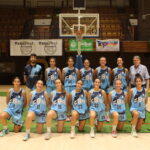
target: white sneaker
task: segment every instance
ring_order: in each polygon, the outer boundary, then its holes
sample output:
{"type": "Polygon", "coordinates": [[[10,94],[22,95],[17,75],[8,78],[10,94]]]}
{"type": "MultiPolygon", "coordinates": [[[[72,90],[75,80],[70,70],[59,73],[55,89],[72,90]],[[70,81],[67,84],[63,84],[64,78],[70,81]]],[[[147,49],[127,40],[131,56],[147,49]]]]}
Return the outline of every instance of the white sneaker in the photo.
{"type": "Polygon", "coordinates": [[[138,137],[137,132],[134,130],[133,131],[132,129],[131,134],[133,137],[138,137]]]}
{"type": "Polygon", "coordinates": [[[112,131],[111,135],[112,135],[113,138],[117,138],[117,132],[116,131],[112,131]]]}
{"type": "Polygon", "coordinates": [[[70,137],[71,139],[75,138],[75,130],[71,130],[71,134],[70,137]]]}
{"type": "Polygon", "coordinates": [[[95,133],[93,128],[91,128],[90,135],[91,138],[95,138],[95,133]]]}
{"type": "Polygon", "coordinates": [[[45,140],[49,140],[51,137],[51,133],[48,133],[48,131],[45,135],[45,140]]]}

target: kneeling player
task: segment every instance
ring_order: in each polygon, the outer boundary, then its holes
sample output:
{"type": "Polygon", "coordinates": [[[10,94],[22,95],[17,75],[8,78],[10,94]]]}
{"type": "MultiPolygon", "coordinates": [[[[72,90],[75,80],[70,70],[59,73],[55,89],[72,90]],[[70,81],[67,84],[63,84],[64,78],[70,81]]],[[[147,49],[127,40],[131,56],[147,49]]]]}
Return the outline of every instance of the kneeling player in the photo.
{"type": "Polygon", "coordinates": [[[145,111],[146,105],[148,101],[148,90],[142,87],[142,84],[143,80],[141,76],[139,75],[137,75],[135,79],[135,81],[136,87],[131,89],[129,92],[129,106],[131,102],[131,105],[130,110],[132,114],[132,129],[131,133],[133,137],[138,137],[137,133],[135,132],[138,131],[141,129],[143,121],[145,118],[145,111]]]}
{"type": "Polygon", "coordinates": [[[43,89],[43,82],[42,80],[38,80],[36,84],[36,89],[30,93],[28,102],[29,108],[26,120],[26,134],[23,139],[25,141],[27,141],[30,137],[30,130],[32,122],[32,121],[36,119],[37,123],[37,133],[42,133],[44,124],[46,121],[46,108],[48,101],[48,95],[43,89]]]}
{"type": "Polygon", "coordinates": [[[94,121],[97,116],[98,125],[97,126],[97,130],[100,131],[101,131],[101,129],[103,125],[103,121],[107,120],[106,119],[106,113],[105,108],[106,110],[105,104],[106,106],[106,100],[107,102],[106,97],[107,97],[105,91],[100,89],[99,86],[100,88],[100,79],[95,79],[94,83],[94,87],[93,89],[89,91],[88,100],[88,104],[90,107],[90,127],[91,125],[90,137],[94,138],[95,137],[94,128],[94,121]]]}
{"type": "Polygon", "coordinates": [[[13,88],[10,89],[7,94],[6,101],[6,102],[8,105],[4,112],[3,111],[0,115],[0,119],[2,123],[3,127],[3,129],[1,133],[0,134],[1,137],[7,135],[9,131],[7,125],[7,119],[10,119],[12,116],[12,121],[14,124],[14,132],[19,132],[21,128],[22,124],[23,123],[21,119],[22,119],[22,117],[23,107],[26,106],[26,94],[25,92],[20,86],[21,83],[19,78],[17,77],[15,77],[13,81],[13,88]]]}
{"type": "Polygon", "coordinates": [[[121,90],[122,86],[122,83],[120,79],[116,79],[115,82],[115,90],[114,90],[109,93],[108,97],[110,104],[111,107],[110,112],[112,114],[113,120],[112,137],[116,138],[117,137],[117,133],[116,129],[118,130],[122,130],[124,125],[124,121],[126,120],[126,109],[125,105],[127,100],[127,94],[123,91],[121,90]]]}
{"type": "Polygon", "coordinates": [[[84,83],[80,80],[78,81],[77,81],[76,85],[76,89],[71,92],[70,95],[70,100],[72,109],[71,118],[71,134],[70,138],[74,138],[75,136],[75,129],[76,121],[79,120],[79,129],[77,130],[82,131],[83,131],[86,121],[89,117],[88,111],[87,100],[87,92],[82,89],[82,84],[84,83]]]}
{"type": "Polygon", "coordinates": [[[62,83],[60,79],[57,79],[55,82],[56,90],[52,91],[50,95],[50,101],[51,105],[50,110],[47,115],[46,123],[47,127],[47,131],[46,135],[45,140],[48,140],[50,138],[51,134],[51,129],[52,119],[57,119],[58,123],[57,126],[57,130],[60,134],[63,130],[64,125],[64,121],[66,120],[66,115],[68,99],[68,95],[64,89],[62,83]]]}

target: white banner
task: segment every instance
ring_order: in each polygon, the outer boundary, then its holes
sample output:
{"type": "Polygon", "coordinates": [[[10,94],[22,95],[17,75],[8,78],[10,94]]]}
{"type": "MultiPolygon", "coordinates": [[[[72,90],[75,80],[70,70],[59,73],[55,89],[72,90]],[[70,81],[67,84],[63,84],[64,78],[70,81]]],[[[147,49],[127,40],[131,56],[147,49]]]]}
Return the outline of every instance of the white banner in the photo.
{"type": "Polygon", "coordinates": [[[44,40],[34,40],[22,39],[20,40],[11,40],[10,43],[10,56],[29,56],[33,53],[37,54],[37,56],[62,56],[62,39],[54,39],[46,40],[48,39],[44,40]]]}
{"type": "Polygon", "coordinates": [[[120,44],[118,39],[114,39],[102,40],[98,40],[97,38],[96,43],[96,51],[119,51],[120,49],[120,44]]]}

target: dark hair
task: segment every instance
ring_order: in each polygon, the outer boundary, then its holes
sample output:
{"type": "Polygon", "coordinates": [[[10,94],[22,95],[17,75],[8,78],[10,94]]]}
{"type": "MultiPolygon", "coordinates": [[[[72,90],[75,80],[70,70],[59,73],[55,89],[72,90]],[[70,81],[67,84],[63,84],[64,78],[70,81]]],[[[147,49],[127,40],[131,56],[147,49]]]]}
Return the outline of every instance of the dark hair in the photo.
{"type": "Polygon", "coordinates": [[[43,85],[44,83],[44,81],[40,79],[36,81],[36,85],[38,81],[42,81],[43,85]]]}
{"type": "Polygon", "coordinates": [[[107,60],[106,57],[103,56],[98,59],[100,60],[101,58],[105,58],[103,59],[107,60]]]}
{"type": "Polygon", "coordinates": [[[74,62],[74,58],[71,56],[70,55],[67,59],[67,63],[69,59],[72,59],[74,62]]]}
{"type": "Polygon", "coordinates": [[[143,83],[143,79],[142,76],[138,73],[136,74],[135,75],[135,81],[134,79],[135,83],[137,79],[140,79],[143,83]]]}
{"type": "Polygon", "coordinates": [[[33,52],[30,56],[30,57],[34,56],[32,57],[36,57],[38,56],[34,53],[33,52]]]}
{"type": "Polygon", "coordinates": [[[90,60],[86,58],[85,60],[84,58],[84,62],[87,61],[90,63],[90,60]]]}
{"type": "Polygon", "coordinates": [[[21,82],[20,78],[17,76],[13,78],[13,83],[15,79],[17,79],[21,82]]]}
{"type": "Polygon", "coordinates": [[[60,79],[56,79],[55,82],[55,84],[57,80],[59,80],[62,84],[61,93],[62,91],[62,96],[65,97],[66,93],[66,92],[63,85],[62,80],[60,79]]]}
{"type": "Polygon", "coordinates": [[[121,79],[117,78],[115,80],[115,84],[117,80],[121,82],[122,83],[121,79]]]}
{"type": "Polygon", "coordinates": [[[118,57],[117,60],[119,59],[119,58],[123,60],[123,58],[122,57],[118,57]]]}
{"type": "Polygon", "coordinates": [[[56,62],[56,58],[52,57],[51,58],[50,56],[49,61],[52,59],[54,59],[56,62]]]}
{"type": "Polygon", "coordinates": [[[101,83],[101,79],[98,78],[94,79],[94,83],[96,79],[97,80],[98,79],[101,83]]]}

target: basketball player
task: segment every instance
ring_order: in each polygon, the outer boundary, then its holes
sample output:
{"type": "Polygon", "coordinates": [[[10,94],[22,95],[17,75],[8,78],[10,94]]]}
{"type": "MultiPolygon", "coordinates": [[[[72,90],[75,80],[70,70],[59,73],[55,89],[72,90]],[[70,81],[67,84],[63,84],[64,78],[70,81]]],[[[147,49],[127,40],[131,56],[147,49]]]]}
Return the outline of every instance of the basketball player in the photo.
{"type": "Polygon", "coordinates": [[[114,89],[115,87],[115,81],[116,79],[120,79],[122,82],[122,90],[126,91],[127,93],[128,78],[129,80],[128,75],[128,69],[123,67],[123,63],[124,63],[122,58],[120,57],[118,58],[117,59],[117,64],[118,66],[112,70],[113,85],[114,89]]]}
{"type": "Polygon", "coordinates": [[[27,102],[26,98],[26,94],[25,92],[20,86],[21,83],[19,78],[17,77],[15,77],[13,81],[13,88],[10,88],[7,94],[6,99],[7,107],[4,112],[3,111],[0,115],[0,119],[3,126],[3,129],[1,133],[0,134],[1,137],[4,136],[9,133],[8,127],[7,124],[7,119],[10,119],[12,116],[12,121],[14,124],[14,132],[19,132],[21,128],[23,123],[22,118],[23,107],[25,107],[27,102]]]}
{"type": "Polygon", "coordinates": [[[49,112],[47,114],[46,124],[47,126],[47,132],[45,138],[47,140],[49,140],[51,136],[51,129],[52,119],[56,119],[58,121],[57,126],[57,130],[60,134],[63,130],[64,124],[65,119],[66,121],[66,116],[68,100],[68,95],[65,90],[64,91],[63,85],[60,79],[56,79],[55,82],[56,90],[52,91],[50,95],[50,104],[51,104],[49,112]]]}
{"type": "Polygon", "coordinates": [[[110,104],[111,107],[110,112],[112,114],[113,122],[112,133],[112,137],[116,138],[117,136],[117,130],[122,130],[124,125],[124,121],[126,120],[126,109],[125,105],[127,101],[127,93],[125,92],[121,89],[122,87],[122,83],[120,79],[116,79],[115,82],[115,89],[109,93],[108,97],[110,104]]]}
{"type": "Polygon", "coordinates": [[[48,67],[45,71],[45,76],[46,86],[46,90],[49,96],[50,96],[50,94],[54,89],[55,91],[55,80],[59,78],[61,78],[61,73],[60,69],[56,67],[56,59],[53,57],[52,56],[49,60],[50,67],[48,67]]]}
{"type": "MultiPolygon", "coordinates": [[[[101,86],[100,88],[102,89],[108,94],[110,91],[111,75],[111,69],[108,67],[106,65],[107,62],[106,57],[101,57],[99,60],[100,66],[95,69],[95,73],[93,74],[95,74],[95,78],[99,78],[101,81],[101,86]]],[[[106,121],[110,122],[108,121],[110,121],[109,112],[109,108],[110,110],[109,106],[109,102],[107,102],[106,109],[107,110],[106,113],[106,121]]]]}
{"type": "Polygon", "coordinates": [[[138,137],[137,132],[138,131],[141,129],[143,121],[145,118],[145,113],[146,105],[148,101],[148,90],[143,87],[142,88],[143,83],[143,79],[141,75],[139,74],[138,73],[135,77],[135,81],[136,87],[135,87],[131,89],[130,88],[129,95],[129,100],[130,110],[132,114],[132,128],[131,135],[134,137],[138,137]]]}
{"type": "Polygon", "coordinates": [[[90,61],[87,59],[85,59],[84,62],[84,69],[83,67],[80,71],[80,75],[82,82],[83,80],[83,84],[82,88],[87,91],[88,91],[93,88],[93,75],[94,71],[90,66],[90,61]]]}
{"type": "Polygon", "coordinates": [[[69,98],[70,96],[70,104],[72,109],[71,118],[71,134],[70,138],[75,138],[75,129],[76,121],[79,120],[79,127],[78,129],[80,132],[83,131],[86,121],[89,117],[88,111],[87,100],[87,93],[86,91],[82,89],[83,82],[80,80],[78,81],[77,81],[76,85],[76,89],[71,92],[69,98]]]}
{"type": "Polygon", "coordinates": [[[106,93],[105,91],[100,89],[100,87],[101,81],[99,79],[95,79],[94,84],[94,88],[89,91],[88,96],[88,102],[90,113],[90,137],[93,138],[95,137],[94,128],[94,123],[96,116],[97,118],[98,123],[97,126],[97,130],[100,131],[101,131],[101,129],[103,125],[103,121],[107,120],[106,119],[106,110],[105,112],[106,106],[105,107],[107,100],[106,100],[107,98],[106,93]]]}
{"type": "Polygon", "coordinates": [[[32,121],[36,119],[37,124],[36,128],[37,126],[37,133],[42,133],[44,124],[46,121],[46,107],[48,103],[48,96],[47,91],[46,93],[43,89],[43,82],[42,80],[38,80],[36,84],[36,89],[30,93],[28,101],[28,105],[29,107],[27,116],[26,121],[26,133],[23,139],[25,141],[27,141],[30,137],[30,130],[32,122],[32,121]]]}

